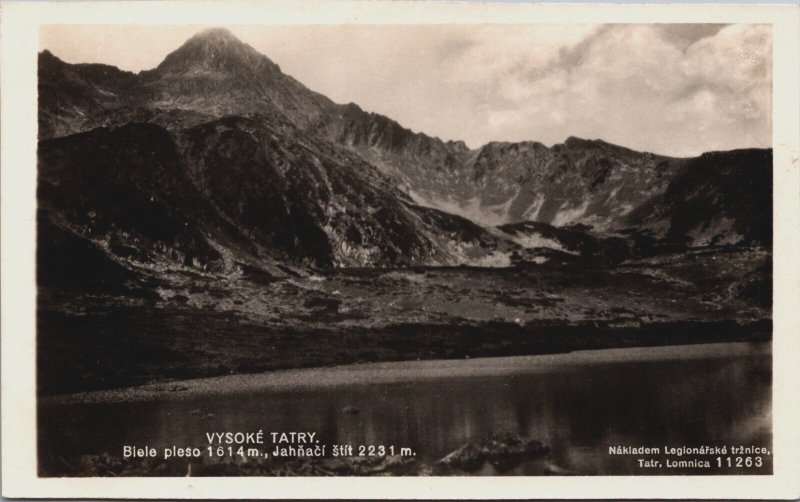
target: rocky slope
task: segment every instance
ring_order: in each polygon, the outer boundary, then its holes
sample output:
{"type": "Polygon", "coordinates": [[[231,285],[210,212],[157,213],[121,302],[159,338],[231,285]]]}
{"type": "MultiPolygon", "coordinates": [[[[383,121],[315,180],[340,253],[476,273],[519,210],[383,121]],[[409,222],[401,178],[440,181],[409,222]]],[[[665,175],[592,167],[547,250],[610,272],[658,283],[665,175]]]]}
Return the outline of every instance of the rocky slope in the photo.
{"type": "Polygon", "coordinates": [[[685,161],[630,150],[603,142],[570,138],[565,142],[549,148],[538,142],[505,143],[493,142],[471,151],[462,142],[445,142],[406,130],[393,121],[377,115],[365,113],[351,105],[340,121],[336,120],[326,131],[336,141],[351,146],[397,181],[402,188],[419,203],[464,216],[487,225],[497,225],[526,221],[536,221],[555,225],[586,224],[601,230],[614,229],[631,210],[656,194],[662,194],[671,179],[680,171],[685,161]]]}
{"type": "Polygon", "coordinates": [[[46,51],[40,55],[40,137],[49,138],[105,126],[114,127],[132,122],[153,122],[175,132],[228,115],[257,115],[286,134],[304,133],[307,142],[331,142],[349,149],[393,180],[394,184],[420,206],[435,208],[490,226],[529,221],[555,225],[585,225],[599,232],[617,232],[631,226],[643,226],[660,237],[673,237],[695,243],[765,240],[764,233],[751,228],[769,225],[762,213],[737,212],[735,226],[730,217],[713,223],[687,220],[668,232],[659,229],[656,216],[642,216],[651,211],[666,215],[681,197],[681,190],[695,190],[698,204],[705,204],[701,194],[713,192],[735,204],[737,189],[725,183],[726,170],[734,169],[759,187],[769,183],[769,152],[756,155],[733,153],[717,158],[675,159],[644,152],[637,152],[601,141],[572,138],[551,147],[534,142],[508,143],[493,142],[471,151],[463,142],[445,141],[408,130],[387,117],[365,111],[353,104],[338,105],[282,73],[276,64],[224,30],[214,29],[199,33],[170,55],[155,69],[134,74],[103,65],[69,65],[46,51]],[[716,228],[711,237],[695,238],[688,234],[701,232],[697,225],[716,228]],[[703,180],[686,174],[687,170],[705,172],[703,180]],[[710,190],[688,187],[696,181],[710,190]]]}
{"type": "Polygon", "coordinates": [[[48,138],[87,130],[101,126],[117,126],[133,121],[153,121],[174,130],[226,115],[258,113],[277,121],[290,119],[297,124],[305,124],[315,120],[321,110],[334,105],[326,97],[312,92],[290,77],[282,74],[277,65],[237,39],[226,30],[213,29],[199,33],[169,55],[154,69],[134,74],[103,65],[67,64],[45,50],[39,57],[40,138],[48,138]]]}
{"type": "Polygon", "coordinates": [[[223,30],[210,30],[195,36],[170,55],[156,68],[136,75],[100,65],[68,65],[47,52],[40,54],[40,161],[43,209],[54,225],[87,238],[119,258],[149,260],[154,255],[184,264],[231,271],[234,262],[259,263],[285,263],[299,267],[324,268],[349,266],[456,265],[482,259],[497,249],[516,247],[493,236],[463,218],[416,206],[387,178],[350,149],[341,147],[310,131],[310,125],[336,105],[281,73],[275,64],[223,30]],[[64,174],[75,183],[57,181],[64,174]],[[78,130],[91,132],[63,137],[78,130]]]}
{"type": "MultiPolygon", "coordinates": [[[[228,117],[188,128],[175,135],[155,124],[131,124],[112,130],[101,128],[86,133],[40,142],[40,217],[48,226],[84,239],[126,265],[146,268],[187,267],[229,274],[239,273],[243,267],[255,267],[268,274],[281,275],[282,266],[300,270],[360,266],[404,266],[422,264],[458,265],[468,259],[462,248],[473,248],[476,259],[492,251],[500,240],[464,219],[412,205],[369,165],[348,151],[326,143],[314,143],[300,133],[286,134],[262,118],[228,117]]],[[[49,248],[48,233],[40,233],[41,250],[49,248]]]]}
{"type": "Polygon", "coordinates": [[[393,120],[350,105],[337,105],[280,72],[279,67],[223,30],[209,30],[192,38],[154,69],[136,74],[103,65],[67,64],[46,51],[39,56],[38,317],[40,392],[59,393],[176,378],[364,361],[521,354],[632,345],[769,338],[771,300],[771,153],[768,149],[715,152],[692,159],[674,159],[574,137],[551,147],[534,142],[488,144],[476,149],[409,131],[393,120]]]}
{"type": "Polygon", "coordinates": [[[712,245],[755,243],[769,246],[772,241],[772,151],[751,149],[725,152],[710,152],[689,161],[662,193],[657,194],[627,215],[625,224],[647,232],[655,237],[675,242],[683,242],[693,247],[712,245]]]}

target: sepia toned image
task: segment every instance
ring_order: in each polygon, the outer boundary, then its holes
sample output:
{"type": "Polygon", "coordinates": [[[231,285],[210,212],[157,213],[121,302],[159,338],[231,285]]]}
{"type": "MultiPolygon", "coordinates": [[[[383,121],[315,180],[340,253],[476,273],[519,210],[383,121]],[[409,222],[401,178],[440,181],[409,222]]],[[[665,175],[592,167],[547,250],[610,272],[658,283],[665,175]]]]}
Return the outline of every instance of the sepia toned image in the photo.
{"type": "Polygon", "coordinates": [[[311,476],[768,475],[772,473],[772,282],[773,276],[772,27],[765,24],[670,24],[346,25],[44,25],[39,29],[36,294],[37,457],[39,477],[196,476],[311,476]]]}
{"type": "Polygon", "coordinates": [[[13,2],[0,4],[0,460],[2,497],[51,499],[482,499],[785,499],[800,496],[800,382],[797,371],[800,285],[800,7],[772,5],[567,5],[497,2],[315,0],[239,2],[158,1],[150,2],[13,2]]]}

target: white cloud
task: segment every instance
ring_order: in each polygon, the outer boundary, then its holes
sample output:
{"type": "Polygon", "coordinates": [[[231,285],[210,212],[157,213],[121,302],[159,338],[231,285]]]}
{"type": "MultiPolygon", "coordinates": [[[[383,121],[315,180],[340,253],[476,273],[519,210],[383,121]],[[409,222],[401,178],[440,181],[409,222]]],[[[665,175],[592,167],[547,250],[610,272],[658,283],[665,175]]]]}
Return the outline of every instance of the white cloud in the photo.
{"type": "Polygon", "coordinates": [[[521,140],[534,139],[549,143],[559,142],[568,135],[601,138],[635,148],[675,155],[693,155],[703,151],[754,146],[764,147],[771,145],[771,39],[769,27],[759,25],[729,26],[684,48],[670,40],[657,25],[621,25],[585,32],[582,40],[572,41],[568,48],[580,48],[571,61],[546,57],[527,66],[509,63],[505,68],[494,66],[493,75],[502,75],[488,93],[499,96],[484,130],[495,139],[521,140]]]}

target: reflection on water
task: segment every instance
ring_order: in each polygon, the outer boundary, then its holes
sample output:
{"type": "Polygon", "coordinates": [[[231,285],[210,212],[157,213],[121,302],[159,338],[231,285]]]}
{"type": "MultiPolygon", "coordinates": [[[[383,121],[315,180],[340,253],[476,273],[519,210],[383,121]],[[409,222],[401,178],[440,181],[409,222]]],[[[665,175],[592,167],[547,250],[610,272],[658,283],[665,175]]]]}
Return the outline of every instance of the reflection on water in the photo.
{"type": "MultiPolygon", "coordinates": [[[[393,445],[413,448],[422,460],[436,460],[468,441],[478,442],[496,432],[505,431],[540,440],[551,447],[555,464],[582,474],[657,474],[638,469],[633,456],[608,456],[608,446],[754,445],[771,447],[771,360],[769,344],[743,345],[738,354],[715,354],[716,346],[688,347],[694,358],[665,360],[635,357],[657,349],[628,349],[633,356],[606,363],[570,364],[568,355],[545,373],[516,371],[505,375],[426,379],[394,383],[361,384],[344,387],[257,393],[179,401],[45,406],[40,412],[40,446],[56,453],[120,453],[125,444],[157,447],[203,445],[206,431],[314,431],[325,443],[393,445]],[[343,413],[346,406],[358,407],[359,414],[343,413]],[[707,351],[707,356],[697,357],[697,349],[707,351]]],[[[507,474],[527,474],[525,464],[507,474]]],[[[760,472],[771,472],[771,461],[760,472]]]]}

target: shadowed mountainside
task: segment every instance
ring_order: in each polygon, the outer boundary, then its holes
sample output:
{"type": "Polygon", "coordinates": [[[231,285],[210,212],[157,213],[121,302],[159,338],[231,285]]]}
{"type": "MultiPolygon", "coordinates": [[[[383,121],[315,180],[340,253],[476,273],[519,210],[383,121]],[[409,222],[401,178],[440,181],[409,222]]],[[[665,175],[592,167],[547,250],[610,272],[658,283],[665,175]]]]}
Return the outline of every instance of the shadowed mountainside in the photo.
{"type": "Polygon", "coordinates": [[[457,266],[465,257],[453,245],[491,249],[501,241],[466,220],[412,205],[369,165],[348,151],[323,143],[304,142],[302,138],[288,136],[256,118],[228,117],[186,129],[176,136],[153,124],[130,124],[111,131],[105,128],[40,143],[40,212],[55,226],[77,234],[131,265],[197,267],[234,273],[241,265],[253,266],[271,274],[279,273],[277,263],[292,267],[324,269],[348,266],[405,266],[423,263],[457,266]]]}
{"type": "Polygon", "coordinates": [[[771,328],[772,155],[770,150],[739,150],[678,159],[634,151],[601,141],[572,138],[550,148],[535,142],[491,143],[476,149],[410,131],[389,118],[333,102],[282,73],[277,65],[224,30],[208,30],[193,37],[155,68],[136,74],[97,64],[68,64],[46,51],[39,55],[38,365],[40,392],[54,393],[137,384],[155,380],[350,362],[557,352],[585,348],[766,338],[771,328]]]}
{"type": "MultiPolygon", "coordinates": [[[[549,148],[537,142],[505,143],[493,142],[471,151],[463,142],[445,141],[408,130],[387,117],[364,111],[355,104],[338,105],[282,73],[277,65],[225,30],[214,29],[199,33],[170,55],[155,69],[133,74],[103,65],[68,65],[45,50],[39,60],[40,137],[47,138],[104,126],[116,126],[131,122],[153,122],[175,131],[227,115],[259,114],[277,128],[302,131],[307,137],[346,146],[384,173],[419,205],[433,207],[489,225],[534,221],[556,225],[588,225],[599,231],[619,231],[633,221],[640,223],[638,207],[652,208],[676,178],[689,169],[701,169],[711,158],[677,159],[632,150],[596,140],[570,139],[549,148]]],[[[769,180],[764,174],[772,161],[749,156],[744,164],[728,154],[730,162],[746,166],[746,175],[769,180]]],[[[724,225],[715,225],[721,229],[717,240],[751,239],[751,234],[724,230],[724,225]]],[[[719,187],[720,196],[729,196],[728,187],[719,187]]],[[[723,183],[712,175],[704,183],[723,183]]]]}

